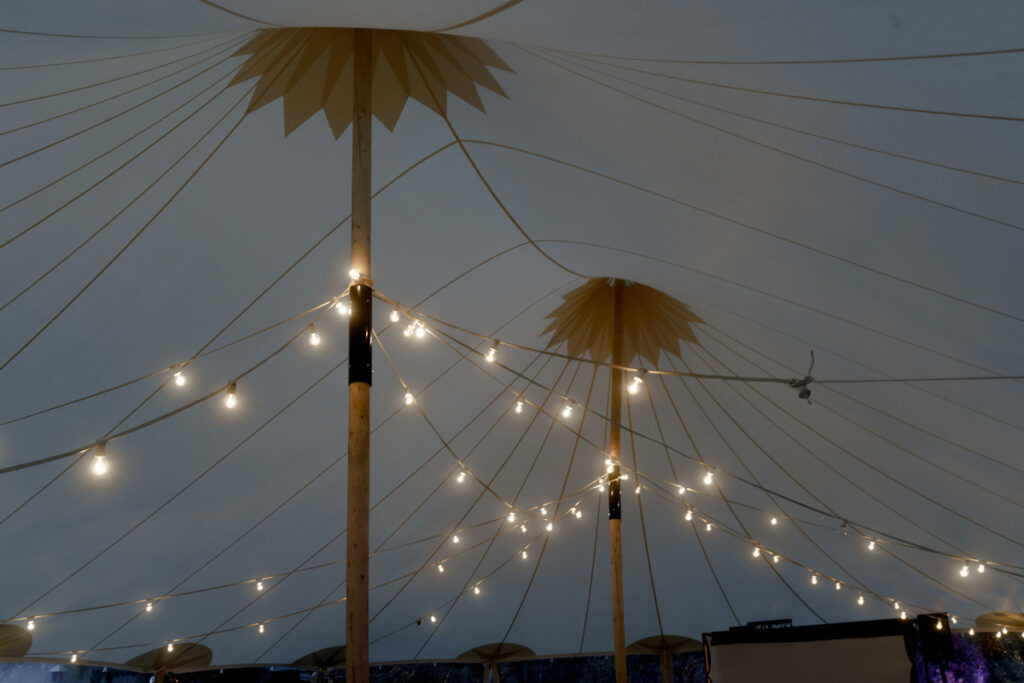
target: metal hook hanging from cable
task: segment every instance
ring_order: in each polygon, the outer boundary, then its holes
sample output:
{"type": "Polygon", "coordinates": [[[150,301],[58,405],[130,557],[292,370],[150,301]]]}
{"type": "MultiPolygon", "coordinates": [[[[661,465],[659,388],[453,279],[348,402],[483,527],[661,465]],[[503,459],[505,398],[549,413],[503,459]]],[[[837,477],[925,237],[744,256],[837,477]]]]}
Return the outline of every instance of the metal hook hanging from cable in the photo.
{"type": "Polygon", "coordinates": [[[812,373],[815,362],[815,358],[813,348],[810,352],[811,359],[809,368],[805,376],[801,379],[792,379],[789,384],[793,388],[798,390],[798,397],[807,401],[810,406],[811,402],[809,399],[811,392],[809,385],[814,380],[812,373]]]}

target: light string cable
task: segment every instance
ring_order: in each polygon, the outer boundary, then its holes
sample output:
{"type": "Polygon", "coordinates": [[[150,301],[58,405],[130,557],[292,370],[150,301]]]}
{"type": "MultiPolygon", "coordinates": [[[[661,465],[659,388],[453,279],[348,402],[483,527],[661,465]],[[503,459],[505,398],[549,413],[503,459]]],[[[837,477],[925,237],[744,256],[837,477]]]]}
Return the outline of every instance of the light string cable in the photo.
{"type": "MultiPolygon", "coordinates": [[[[106,103],[125,95],[142,90],[174,76],[180,75],[227,53],[231,53],[244,42],[245,37],[238,37],[228,41],[227,47],[216,51],[193,64],[188,65],[140,85],[93,102],[41,119],[0,131],[0,136],[18,132],[54,121],[106,103]]],[[[0,163],[1,167],[17,162],[63,143],[115,120],[156,100],[204,74],[221,64],[233,58],[235,54],[228,54],[222,59],[166,88],[79,130],[65,135],[42,146],[20,154],[0,163]]]]}
{"type": "MultiPolygon", "coordinates": [[[[731,478],[752,488],[769,492],[780,499],[788,501],[797,506],[823,516],[842,522],[850,522],[849,518],[844,519],[806,502],[767,487],[757,485],[756,483],[722,468],[715,466],[715,471],[731,478]]],[[[670,449],[674,453],[688,460],[699,461],[699,459],[638,430],[629,430],[628,425],[619,424],[620,428],[628,430],[639,438],[670,449]]],[[[893,534],[876,529],[864,524],[857,524],[860,528],[868,530],[877,536],[901,541],[908,544],[924,547],[893,534]]],[[[431,334],[435,333],[445,336],[455,344],[468,349],[473,348],[460,340],[440,330],[431,330],[431,334]]],[[[515,373],[515,369],[495,361],[491,364],[505,371],[515,373]]],[[[536,380],[528,379],[529,383],[544,389],[552,390],[536,380]]],[[[599,452],[604,452],[599,446],[584,437],[580,437],[599,452]]],[[[944,554],[957,559],[963,558],[939,550],[931,549],[938,554],[944,554]]],[[[596,416],[608,422],[608,417],[595,412],[596,416]]],[[[1001,566],[1016,567],[1010,563],[999,562],[1001,566]]],[[[571,401],[571,397],[560,395],[564,401],[571,401]]],[[[538,406],[522,397],[524,401],[528,402],[539,410],[538,406]]],[[[549,419],[556,419],[552,414],[545,412],[549,419]]],[[[566,429],[572,429],[566,425],[562,425],[566,429]]]]}
{"type": "MultiPolygon", "coordinates": [[[[490,492],[510,510],[510,524],[514,517],[515,508],[495,493],[491,488],[499,476],[517,451],[538,418],[538,414],[533,414],[518,438],[509,450],[499,466],[486,482],[486,487],[481,479],[476,480],[481,486],[481,490],[453,527],[457,528],[461,526],[483,498],[486,492],[490,492]]],[[[412,582],[411,577],[375,613],[370,619],[371,624],[397,599],[412,582]]],[[[442,543],[435,547],[420,566],[418,571],[431,564],[434,557],[448,541],[447,537],[442,543]]],[[[438,440],[443,443],[451,456],[461,464],[462,460],[455,454],[448,442],[435,430],[438,440]]],[[[559,373],[554,383],[556,386],[568,368],[568,363],[559,373]]],[[[548,391],[548,397],[554,394],[554,389],[548,391]]],[[[517,374],[522,379],[528,379],[521,373],[517,374]]],[[[476,351],[467,347],[466,351],[476,351]]],[[[449,535],[455,534],[453,529],[449,535]]],[[[424,414],[420,407],[421,416],[424,414]]]]}
{"type": "MultiPolygon", "coordinates": [[[[607,73],[570,61],[573,64],[610,78],[665,95],[674,99],[688,103],[704,109],[717,112],[777,129],[859,150],[866,151],[902,160],[977,177],[1018,185],[1024,185],[1024,181],[995,174],[977,171],[950,164],[946,164],[863,144],[832,136],[816,133],[808,130],[771,121],[731,109],[712,105],[704,101],[648,87],[636,82],[619,78],[607,73]]],[[[606,62],[580,57],[588,62],[646,74],[660,75],[670,79],[671,76],[610,64],[606,62]]],[[[541,48],[550,53],[553,52],[565,56],[569,51],[550,48],[541,48]]]]}
{"type": "MultiPolygon", "coordinates": [[[[576,71],[568,69],[572,73],[610,88],[616,92],[653,107],[673,114],[695,124],[782,155],[897,194],[1001,226],[1017,230],[1024,230],[1024,226],[999,219],[951,204],[920,195],[858,174],[853,173],[741,134],[729,129],[680,112],[614,87],[598,79],[591,79],[576,71]]],[[[692,100],[602,71],[567,59],[567,61],[575,66],[625,84],[684,102],[700,104],[692,100]]]]}
{"type": "MultiPolygon", "coordinates": [[[[930,347],[805,304],[736,281],[665,259],[622,248],[587,241],[571,240],[539,240],[543,242],[557,242],[589,247],[636,257],[729,284],[865,331],[971,368],[1019,382],[1019,377],[1006,374],[930,347]]],[[[729,308],[688,294],[686,298],[801,343],[807,347],[821,349],[836,357],[868,370],[885,378],[899,380],[894,376],[785,330],[743,314],[729,308]]],[[[910,388],[993,421],[1023,432],[1024,428],[966,404],[918,386],[904,383],[910,388]]],[[[566,164],[555,159],[516,148],[509,149],[540,157],[553,162],[566,164]]],[[[583,167],[572,167],[587,173],[596,173],[583,167]]],[[[624,183],[609,176],[600,176],[613,182],[624,183]]],[[[645,192],[651,191],[626,183],[630,187],[645,192]]],[[[666,196],[659,195],[663,198],[672,200],[666,196]]]]}
{"type": "Polygon", "coordinates": [[[213,37],[207,37],[197,41],[143,51],[102,57],[87,58],[76,60],[38,64],[7,66],[0,66],[0,71],[13,71],[86,64],[132,58],[152,54],[174,51],[207,43],[220,39],[220,34],[213,37]]]}
{"type": "MultiPolygon", "coordinates": [[[[958,552],[960,556],[952,556],[963,561],[974,560],[962,549],[957,547],[947,540],[940,537],[933,533],[910,518],[896,511],[892,508],[885,504],[872,494],[869,494],[873,500],[882,504],[891,511],[896,513],[902,518],[958,552]]],[[[847,452],[847,449],[837,444],[832,440],[816,431],[814,428],[804,422],[770,398],[755,389],[751,387],[751,390],[776,408],[807,429],[825,440],[843,452],[847,452]]],[[[758,366],[751,359],[739,353],[736,349],[716,338],[714,335],[708,334],[707,336],[742,360],[753,365],[758,366]]],[[[873,434],[874,432],[854,421],[850,420],[841,414],[826,407],[826,410],[845,420],[873,434]]],[[[862,487],[857,485],[851,480],[830,467],[837,474],[846,481],[855,485],[858,490],[867,494],[867,491],[862,487]]],[[[722,366],[728,368],[726,364],[715,356],[710,351],[704,350],[707,354],[722,366]]],[[[813,454],[809,449],[797,440],[787,433],[788,436],[802,449],[813,454]]],[[[737,392],[742,399],[757,410],[763,415],[748,399],[737,392]]],[[[913,549],[931,551],[919,546],[914,545],[904,547],[913,547],[913,549]]],[[[1014,572],[1006,572],[1014,576],[1019,576],[1014,572]]],[[[777,363],[779,362],[765,355],[770,360],[777,363]]],[[[819,463],[828,464],[819,459],[819,463]]],[[[873,540],[866,536],[864,537],[868,540],[873,540]]]]}
{"type": "MultiPolygon", "coordinates": [[[[862,102],[842,99],[811,96],[733,85],[712,81],[675,76],[651,71],[646,73],[668,79],[676,80],[709,87],[753,94],[797,100],[861,108],[948,117],[1013,122],[1024,121],[1024,117],[1016,116],[932,109],[923,107],[911,107],[862,102]]],[[[640,70],[594,59],[580,58],[615,68],[636,71],[640,70]]],[[[523,50],[530,52],[527,48],[513,44],[523,50]]]]}
{"type": "MultiPolygon", "coordinates": [[[[700,548],[709,572],[715,583],[724,602],[738,625],[743,625],[735,610],[713,565],[695,524],[691,519],[691,530],[700,548]]],[[[660,418],[655,408],[653,387],[648,386],[647,397],[651,414],[654,420],[659,440],[663,443],[667,442],[662,426],[660,418]]],[[[677,414],[691,447],[701,462],[705,461],[686,424],[673,403],[673,408],[677,414]]],[[[663,452],[674,482],[682,481],[677,473],[670,453],[667,447],[663,447],[663,452]]],[[[728,509],[732,510],[720,486],[716,484],[715,489],[718,496],[723,499],[728,509]]],[[[680,484],[676,491],[686,495],[686,487],[680,484]]],[[[667,390],[664,377],[659,377],[662,387],[667,390]]],[[[634,438],[630,433],[631,447],[635,449],[634,438]]],[[[639,471],[637,477],[638,485],[642,483],[639,471]]],[[[634,470],[638,467],[634,461],[634,470]]]]}
{"type": "Polygon", "coordinates": [[[0,102],[0,109],[34,102],[79,92],[130,79],[153,71],[157,71],[207,53],[225,45],[237,41],[236,37],[212,46],[166,62],[147,67],[143,69],[109,78],[104,80],[77,86],[69,89],[10,101],[0,102]]]}
{"type": "MultiPolygon", "coordinates": [[[[779,409],[807,429],[819,437],[824,439],[831,444],[860,463],[906,490],[975,526],[1014,544],[1024,548],[1024,544],[966,515],[939,501],[932,496],[927,495],[877,466],[872,464],[863,458],[854,454],[851,450],[840,445],[834,439],[830,439],[807,423],[779,406],[779,409]]],[[[990,492],[978,483],[978,487],[996,496],[995,492],[990,492]]],[[[971,481],[964,478],[965,481],[971,481]]]]}
{"type": "MultiPolygon", "coordinates": [[[[476,175],[495,202],[512,224],[536,251],[558,268],[577,277],[585,277],[584,275],[566,266],[549,254],[531,237],[514,217],[510,211],[487,180],[469,152],[461,137],[459,136],[449,118],[441,100],[435,92],[431,84],[432,80],[425,75],[418,61],[414,59],[412,63],[416,68],[421,80],[425,83],[437,110],[441,115],[452,136],[476,175]]],[[[400,33],[400,38],[408,50],[404,37],[400,33]]]]}
{"type": "MultiPolygon", "coordinates": [[[[381,551],[385,544],[399,532],[440,488],[440,483],[409,515],[379,543],[375,551],[381,551]]],[[[452,438],[456,438],[488,410],[499,400],[518,378],[514,377],[511,381],[496,393],[493,399],[482,408],[472,420],[456,433],[452,438]]],[[[541,296],[495,330],[496,334],[540,303],[566,287],[568,283],[541,296]]],[[[293,624],[261,653],[255,661],[262,660],[286,637],[296,629],[309,617],[308,613],[293,624]]],[[[468,459],[489,436],[502,420],[504,415],[500,415],[477,441],[469,451],[464,459],[468,459]]],[[[506,250],[469,269],[440,289],[434,291],[419,303],[422,304],[444,288],[457,281],[480,266],[507,252],[506,250]]],[[[445,449],[442,445],[408,477],[393,488],[387,495],[396,491],[445,449]]],[[[345,583],[344,577],[341,582],[332,587],[324,596],[318,605],[327,602],[345,583]]],[[[465,351],[449,366],[449,370],[462,363],[470,352],[465,351]]],[[[524,368],[524,373],[542,356],[536,355],[534,359],[524,368]]],[[[539,376],[551,359],[547,359],[534,376],[539,376]]],[[[422,390],[424,391],[433,385],[433,381],[422,390]]],[[[384,327],[383,334],[389,329],[391,325],[384,327]]]]}

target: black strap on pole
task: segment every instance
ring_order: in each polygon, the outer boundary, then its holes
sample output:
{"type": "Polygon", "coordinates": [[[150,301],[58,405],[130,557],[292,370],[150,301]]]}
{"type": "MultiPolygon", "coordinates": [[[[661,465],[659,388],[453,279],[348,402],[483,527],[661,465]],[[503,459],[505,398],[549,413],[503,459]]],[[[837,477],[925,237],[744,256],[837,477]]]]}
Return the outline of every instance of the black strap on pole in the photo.
{"type": "Polygon", "coordinates": [[[609,481],[608,485],[609,493],[609,519],[621,519],[621,503],[620,480],[620,467],[616,464],[609,476],[609,481]]]}
{"type": "Polygon", "coordinates": [[[349,323],[349,385],[360,381],[372,386],[372,353],[371,340],[372,318],[372,289],[369,285],[356,283],[350,286],[350,295],[351,317],[349,323]]]}

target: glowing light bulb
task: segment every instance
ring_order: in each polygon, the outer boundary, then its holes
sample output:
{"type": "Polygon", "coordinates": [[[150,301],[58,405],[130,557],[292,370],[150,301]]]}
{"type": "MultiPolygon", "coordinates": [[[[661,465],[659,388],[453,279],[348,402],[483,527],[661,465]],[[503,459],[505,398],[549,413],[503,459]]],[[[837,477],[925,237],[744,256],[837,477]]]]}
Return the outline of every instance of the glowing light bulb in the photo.
{"type": "Polygon", "coordinates": [[[612,473],[614,470],[614,465],[610,464],[609,464],[607,465],[606,466],[606,473],[612,473]]]}
{"type": "Polygon", "coordinates": [[[703,478],[703,483],[706,485],[711,485],[713,481],[713,473],[710,469],[705,474],[703,478]]]}
{"type": "Polygon", "coordinates": [[[414,334],[416,338],[420,339],[424,338],[426,334],[426,330],[425,326],[421,323],[417,322],[414,330],[414,334]]]}
{"type": "Polygon", "coordinates": [[[552,522],[548,522],[548,524],[546,525],[546,529],[549,533],[550,532],[553,530],[553,524],[552,522]]]}
{"type": "Polygon", "coordinates": [[[840,589],[841,591],[841,583],[838,581],[836,581],[835,584],[835,590],[839,591],[840,589]]]}
{"type": "Polygon", "coordinates": [[[818,583],[818,579],[817,575],[812,575],[811,577],[811,581],[812,585],[817,585],[818,583]]]}
{"type": "Polygon", "coordinates": [[[905,611],[901,611],[900,615],[900,619],[902,620],[906,620],[907,619],[907,615],[905,611]]]}
{"type": "Polygon", "coordinates": [[[361,273],[357,269],[353,268],[349,270],[348,274],[351,280],[355,281],[360,279],[361,273]]]}
{"type": "Polygon", "coordinates": [[[574,514],[577,519],[581,519],[582,517],[582,512],[578,510],[577,509],[574,514]]]}
{"type": "Polygon", "coordinates": [[[78,661],[78,657],[77,653],[75,653],[71,655],[70,662],[73,664],[77,662],[78,661]]]}
{"type": "Polygon", "coordinates": [[[985,571],[985,565],[983,562],[979,562],[977,566],[977,572],[980,573],[984,573],[985,571]]]}
{"type": "Polygon", "coordinates": [[[457,544],[460,542],[460,538],[457,534],[452,537],[452,542],[456,544],[457,544]]]}
{"type": "Polygon", "coordinates": [[[705,528],[706,532],[711,532],[712,528],[712,525],[709,521],[707,524],[706,522],[705,528]]]}
{"type": "Polygon", "coordinates": [[[970,628],[968,632],[970,636],[974,636],[975,634],[975,630],[974,628],[970,628]]]}
{"type": "Polygon", "coordinates": [[[574,505],[570,510],[569,513],[573,515],[575,515],[577,511],[577,509],[574,505]]]}
{"type": "Polygon", "coordinates": [[[526,550],[523,550],[521,554],[522,559],[524,560],[528,559],[528,554],[526,550]]]}
{"type": "Polygon", "coordinates": [[[774,554],[776,555],[773,555],[773,562],[777,564],[778,563],[779,563],[781,558],[780,557],[778,554],[774,554]]]}
{"type": "Polygon", "coordinates": [[[573,410],[571,403],[566,403],[563,407],[561,413],[563,417],[568,418],[572,416],[573,410]]]}
{"type": "Polygon", "coordinates": [[[414,402],[414,397],[410,391],[406,391],[404,395],[404,400],[406,405],[412,405],[414,402]]]}
{"type": "Polygon", "coordinates": [[[956,625],[958,621],[956,616],[954,615],[950,616],[950,618],[952,624],[956,625]]]}
{"type": "Polygon", "coordinates": [[[625,473],[624,473],[620,475],[619,479],[622,480],[627,480],[629,479],[629,475],[625,473]]]}
{"type": "Polygon", "coordinates": [[[147,602],[145,607],[145,611],[148,612],[152,612],[153,608],[153,603],[151,602],[147,602]]]}
{"type": "Polygon", "coordinates": [[[432,623],[436,623],[437,621],[437,617],[434,615],[430,615],[430,622],[432,623]]]}
{"type": "Polygon", "coordinates": [[[1002,634],[1008,634],[1008,630],[1007,627],[1004,626],[1002,629],[1002,634]]]}
{"type": "Polygon", "coordinates": [[[684,486],[683,485],[679,485],[677,490],[679,495],[681,496],[685,494],[686,490],[684,486]]]}
{"type": "Polygon", "coordinates": [[[237,403],[237,390],[236,383],[232,381],[227,388],[224,400],[224,403],[227,408],[232,409],[236,407],[237,403]]]}
{"type": "Polygon", "coordinates": [[[466,471],[460,471],[458,475],[457,476],[457,481],[458,483],[462,483],[465,479],[466,475],[466,471]]]}
{"type": "Polygon", "coordinates": [[[343,317],[351,314],[352,310],[351,306],[340,300],[335,303],[335,309],[338,315],[343,317]]]}
{"type": "Polygon", "coordinates": [[[527,532],[527,528],[525,524],[521,524],[520,527],[520,529],[522,533],[526,533],[527,532]]]}
{"type": "Polygon", "coordinates": [[[396,323],[399,322],[400,314],[397,307],[390,312],[389,318],[392,323],[396,323]]]}
{"type": "Polygon", "coordinates": [[[510,511],[507,517],[509,523],[515,522],[516,516],[514,511],[510,511]]]}
{"type": "Polygon", "coordinates": [[[897,601],[895,602],[894,603],[894,609],[899,610],[900,608],[900,603],[901,602],[897,601]]]}
{"type": "Polygon", "coordinates": [[[684,518],[687,521],[692,521],[693,517],[693,513],[692,509],[687,509],[684,518]]]}
{"type": "Polygon", "coordinates": [[[771,526],[777,526],[778,522],[777,516],[773,516],[770,521],[771,526]]]}
{"type": "Polygon", "coordinates": [[[175,385],[180,387],[185,386],[187,382],[187,378],[183,372],[179,370],[174,372],[173,377],[175,385]]]}
{"type": "Polygon", "coordinates": [[[264,624],[260,623],[258,627],[258,632],[259,634],[263,634],[265,632],[265,628],[264,624]]]}
{"type": "Polygon", "coordinates": [[[936,623],[936,630],[942,630],[942,624],[941,620],[937,620],[936,623]]]}
{"type": "Polygon", "coordinates": [[[868,544],[868,549],[870,550],[874,550],[876,546],[876,542],[874,540],[870,540],[868,544]]]}
{"type": "Polygon", "coordinates": [[[444,573],[445,569],[443,564],[439,564],[438,567],[438,572],[440,573],[444,573]]]}
{"type": "Polygon", "coordinates": [[[605,485],[604,483],[600,483],[598,487],[599,491],[604,492],[605,490],[605,485]]]}
{"type": "Polygon", "coordinates": [[[256,587],[257,591],[262,591],[264,590],[264,586],[262,581],[260,580],[256,582],[256,587]]]}
{"type": "Polygon", "coordinates": [[[635,395],[639,393],[640,387],[643,383],[643,379],[639,376],[633,376],[630,383],[627,388],[628,394],[635,395]]]}
{"type": "Polygon", "coordinates": [[[969,566],[965,563],[961,568],[959,573],[961,577],[967,577],[969,574],[969,566]]]}
{"type": "Polygon", "coordinates": [[[541,516],[547,516],[547,511],[546,507],[541,507],[540,512],[541,516]]]}
{"type": "Polygon", "coordinates": [[[491,363],[495,363],[498,346],[498,342],[495,340],[486,352],[485,357],[486,362],[491,363]]]}
{"type": "Polygon", "coordinates": [[[98,442],[94,449],[94,455],[90,467],[91,471],[95,476],[102,477],[109,471],[109,463],[106,456],[105,449],[105,442],[98,442]]]}
{"type": "Polygon", "coordinates": [[[27,630],[31,631],[35,629],[35,621],[32,619],[30,619],[27,624],[26,626],[27,630]]]}
{"type": "Polygon", "coordinates": [[[414,329],[414,326],[410,324],[410,325],[406,327],[403,331],[403,335],[406,337],[410,337],[413,333],[414,329]]]}
{"type": "Polygon", "coordinates": [[[518,400],[515,405],[515,409],[514,409],[517,414],[521,414],[523,411],[524,403],[522,400],[518,400]]]}
{"type": "Polygon", "coordinates": [[[311,346],[318,346],[322,340],[320,336],[316,331],[314,326],[310,324],[309,330],[310,330],[308,339],[311,346]]]}
{"type": "Polygon", "coordinates": [[[759,557],[761,553],[760,552],[760,548],[755,546],[752,552],[752,556],[755,557],[759,557]]]}
{"type": "Polygon", "coordinates": [[[167,648],[167,652],[173,652],[174,650],[174,644],[172,643],[168,643],[167,648]]]}
{"type": "Polygon", "coordinates": [[[857,604],[862,606],[864,603],[864,599],[863,595],[859,595],[858,597],[857,604]]]}
{"type": "Polygon", "coordinates": [[[638,484],[635,488],[635,494],[639,495],[641,491],[641,486],[639,485],[638,484]]]}
{"type": "Polygon", "coordinates": [[[474,594],[479,595],[481,591],[480,590],[479,586],[474,586],[473,590],[474,594]]]}

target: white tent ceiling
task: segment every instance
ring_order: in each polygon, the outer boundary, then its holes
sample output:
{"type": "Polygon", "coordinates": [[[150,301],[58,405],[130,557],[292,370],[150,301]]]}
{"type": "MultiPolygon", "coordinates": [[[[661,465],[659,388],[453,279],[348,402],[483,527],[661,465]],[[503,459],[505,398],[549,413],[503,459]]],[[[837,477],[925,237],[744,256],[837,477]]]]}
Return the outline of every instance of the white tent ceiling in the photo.
{"type": "MultiPolygon", "coordinates": [[[[170,376],[166,373],[26,420],[14,419],[157,371],[329,301],[347,287],[348,223],[318,241],[349,213],[350,139],[335,139],[322,113],[285,138],[280,101],[241,118],[251,83],[223,88],[245,57],[229,57],[252,32],[273,25],[444,30],[485,14],[499,2],[269,2],[58,2],[5,2],[0,35],[0,468],[65,452],[166,413],[226,384],[296,335],[318,314],[323,343],[314,349],[300,339],[238,382],[239,407],[231,413],[213,399],[107,445],[112,471],[100,480],[73,457],[0,475],[0,619],[18,619],[286,574],[315,554],[345,527],[345,467],[327,468],[345,451],[345,320],[321,309],[195,361],[185,387],[168,386],[134,410],[170,376]],[[278,412],[337,364],[342,365],[275,418],[278,412]]],[[[689,304],[707,324],[683,358],[698,372],[802,377],[814,349],[816,378],[934,377],[1021,374],[1024,90],[1017,88],[1024,9],[1011,2],[525,2],[455,30],[485,40],[516,72],[494,72],[508,98],[480,89],[485,114],[450,96],[448,119],[495,195],[534,241],[573,272],[642,281],[689,304]]],[[[816,386],[809,406],[789,387],[666,379],[690,440],[659,381],[648,382],[669,460],[645,393],[631,401],[644,508],[650,573],[632,485],[623,493],[628,641],[663,632],[693,636],[741,621],[789,616],[801,624],[893,615],[892,605],[872,598],[857,607],[859,591],[969,618],[990,610],[1021,611],[1021,580],[995,570],[961,579],[954,555],[1020,565],[1022,388],[1011,381],[816,386]],[[946,553],[890,547],[872,553],[857,534],[837,535],[837,522],[730,478],[730,472],[808,504],[822,499],[842,517],[946,553]],[[707,562],[678,501],[660,498],[658,484],[682,480],[697,510],[787,558],[774,569],[750,557],[751,544],[699,527],[707,562]],[[696,450],[724,473],[717,479],[737,516],[701,480],[696,450]],[[845,582],[842,592],[810,585],[808,568],[845,582]]],[[[540,540],[524,561],[517,553],[543,529],[501,535],[475,571],[486,545],[456,556],[450,544],[427,558],[482,491],[472,480],[456,483],[454,453],[485,481],[512,455],[460,529],[463,545],[488,541],[511,500],[524,510],[559,497],[579,420],[553,422],[533,409],[499,418],[513,402],[508,392],[469,423],[516,375],[489,366],[497,382],[473,365],[437,339],[406,339],[377,304],[381,342],[451,453],[416,409],[403,407],[403,389],[378,347],[373,399],[374,433],[372,499],[377,502],[436,452],[440,453],[373,511],[371,544],[391,547],[431,537],[371,559],[372,585],[427,567],[399,593],[404,578],[371,593],[371,659],[444,658],[504,637],[541,653],[608,650],[611,640],[605,525],[597,491],[577,495],[585,516],[558,521],[538,567],[540,540]],[[414,626],[484,575],[481,595],[466,594],[439,624],[414,626]]],[[[374,129],[374,186],[378,189],[435,151],[373,201],[374,277],[379,292],[441,320],[527,347],[543,347],[544,315],[580,282],[527,245],[453,140],[445,120],[410,100],[394,132],[374,129]]],[[[331,565],[270,582],[258,601],[253,583],[168,599],[101,642],[141,609],[130,605],[37,619],[32,652],[121,661],[173,639],[206,634],[216,663],[287,660],[344,640],[344,606],[319,608],[267,652],[304,614],[277,618],[342,596],[344,541],[335,541],[306,563],[331,565]]],[[[536,381],[583,404],[593,368],[552,359],[536,381]]],[[[587,487],[604,469],[600,449],[580,444],[565,491],[587,487]]],[[[602,444],[608,377],[600,372],[583,434],[602,444]]],[[[502,348],[502,364],[531,375],[544,362],[528,352],[502,348]]],[[[488,342],[448,330],[483,351],[488,342]]]]}

